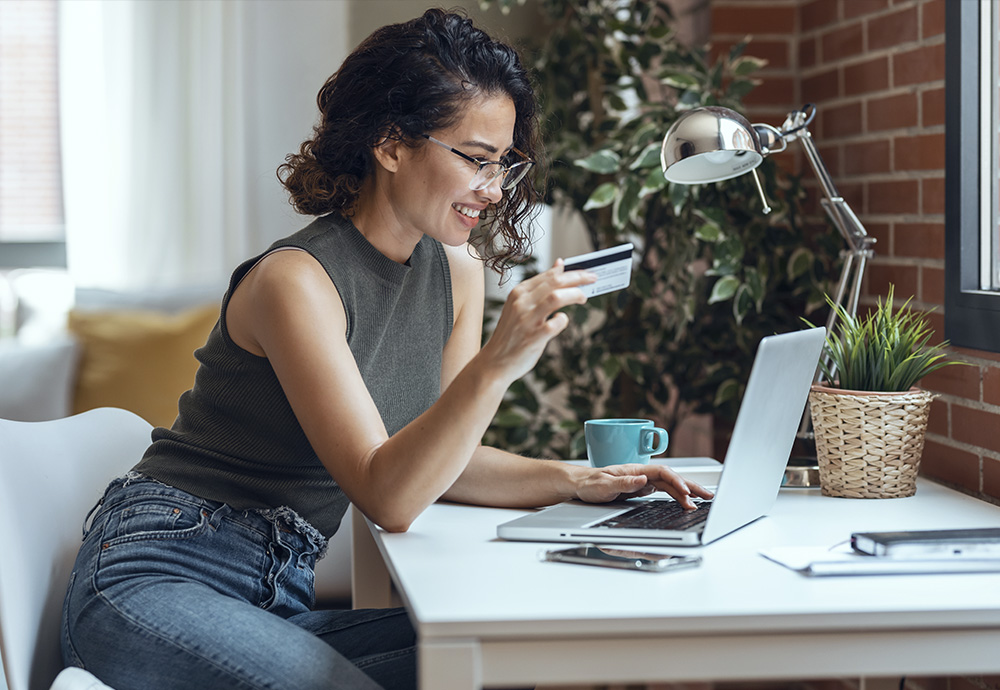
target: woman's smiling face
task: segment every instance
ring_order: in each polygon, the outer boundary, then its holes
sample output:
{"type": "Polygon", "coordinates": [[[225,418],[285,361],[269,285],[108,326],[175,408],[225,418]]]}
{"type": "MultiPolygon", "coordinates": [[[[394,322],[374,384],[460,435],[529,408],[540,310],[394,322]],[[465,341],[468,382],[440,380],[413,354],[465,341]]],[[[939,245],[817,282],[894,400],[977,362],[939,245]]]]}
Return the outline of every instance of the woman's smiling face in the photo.
{"type": "MultiPolygon", "coordinates": [[[[477,170],[477,165],[430,141],[425,140],[416,148],[399,147],[399,164],[390,181],[389,199],[397,219],[404,227],[432,237],[447,245],[458,246],[468,241],[472,229],[478,224],[480,213],[490,205],[501,201],[500,176],[482,190],[470,190],[470,183],[477,170]]],[[[514,104],[507,95],[475,97],[467,102],[459,119],[453,126],[427,133],[439,141],[475,159],[497,161],[511,148],[516,115],[514,104]]]]}

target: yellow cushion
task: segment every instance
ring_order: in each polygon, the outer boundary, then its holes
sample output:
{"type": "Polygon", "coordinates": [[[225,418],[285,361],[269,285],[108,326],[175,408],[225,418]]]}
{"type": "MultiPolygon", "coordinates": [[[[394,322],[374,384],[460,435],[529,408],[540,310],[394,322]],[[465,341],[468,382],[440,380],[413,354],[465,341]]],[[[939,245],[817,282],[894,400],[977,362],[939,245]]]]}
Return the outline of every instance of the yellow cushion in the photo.
{"type": "Polygon", "coordinates": [[[73,402],[74,414],[98,407],[109,406],[130,410],[155,426],[171,426],[176,416],[178,397],[192,386],[198,364],[192,353],[204,344],[219,315],[219,305],[208,305],[175,314],[149,311],[116,310],[112,311],[72,311],[69,317],[69,328],[81,345],[81,355],[73,402]]]}

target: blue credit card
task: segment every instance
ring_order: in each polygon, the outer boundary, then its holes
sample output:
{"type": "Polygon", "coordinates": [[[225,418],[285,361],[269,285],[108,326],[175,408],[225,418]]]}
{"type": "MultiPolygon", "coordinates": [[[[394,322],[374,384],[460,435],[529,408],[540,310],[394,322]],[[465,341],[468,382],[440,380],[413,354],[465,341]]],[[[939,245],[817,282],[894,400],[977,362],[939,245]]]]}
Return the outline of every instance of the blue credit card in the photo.
{"type": "Polygon", "coordinates": [[[588,298],[626,288],[630,283],[632,271],[632,254],[633,246],[630,242],[621,245],[569,258],[564,260],[564,270],[587,270],[597,275],[599,279],[594,283],[580,287],[588,298]]]}

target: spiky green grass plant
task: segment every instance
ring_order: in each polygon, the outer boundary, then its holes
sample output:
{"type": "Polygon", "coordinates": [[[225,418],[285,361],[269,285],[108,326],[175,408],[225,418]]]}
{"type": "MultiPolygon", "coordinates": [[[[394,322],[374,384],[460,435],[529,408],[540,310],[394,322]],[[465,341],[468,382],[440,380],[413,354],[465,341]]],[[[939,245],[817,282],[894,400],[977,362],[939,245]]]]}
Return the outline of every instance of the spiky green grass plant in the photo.
{"type": "Polygon", "coordinates": [[[894,290],[891,284],[884,302],[881,298],[875,309],[862,316],[852,315],[827,297],[827,301],[836,312],[837,320],[825,343],[826,356],[821,362],[821,368],[828,382],[844,390],[875,391],[884,392],[907,391],[926,375],[948,365],[965,363],[946,360],[944,350],[949,345],[947,341],[933,345],[927,345],[933,334],[925,314],[911,310],[911,298],[894,310],[894,290]]]}

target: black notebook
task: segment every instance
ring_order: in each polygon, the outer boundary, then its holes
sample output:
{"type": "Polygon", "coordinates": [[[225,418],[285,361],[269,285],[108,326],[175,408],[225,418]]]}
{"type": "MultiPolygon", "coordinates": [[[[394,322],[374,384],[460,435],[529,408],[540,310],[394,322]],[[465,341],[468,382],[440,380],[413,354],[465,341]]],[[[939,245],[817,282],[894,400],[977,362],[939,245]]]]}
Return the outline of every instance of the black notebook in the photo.
{"type": "Polygon", "coordinates": [[[851,534],[851,544],[855,551],[870,555],[903,558],[1000,558],[1000,528],[977,528],[973,529],[925,530],[857,533],[851,534]]]}

